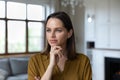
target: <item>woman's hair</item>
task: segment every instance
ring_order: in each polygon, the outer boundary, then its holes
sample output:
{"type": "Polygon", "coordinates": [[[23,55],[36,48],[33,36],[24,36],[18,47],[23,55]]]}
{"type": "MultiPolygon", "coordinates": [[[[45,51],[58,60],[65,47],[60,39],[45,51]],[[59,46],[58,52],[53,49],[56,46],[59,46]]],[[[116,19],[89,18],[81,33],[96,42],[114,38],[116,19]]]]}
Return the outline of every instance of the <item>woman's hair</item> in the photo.
{"type": "MultiPolygon", "coordinates": [[[[75,43],[74,31],[72,23],[70,17],[64,12],[57,12],[50,14],[47,18],[47,19],[45,23],[45,27],[47,23],[50,18],[56,18],[62,21],[62,22],[64,26],[68,32],[71,30],[73,30],[72,36],[69,38],[68,37],[66,48],[67,46],[68,55],[67,53],[68,59],[73,60],[71,59],[75,59],[76,56],[75,43]]],[[[47,45],[45,50],[44,53],[47,54],[50,52],[50,46],[47,41],[47,45]]]]}

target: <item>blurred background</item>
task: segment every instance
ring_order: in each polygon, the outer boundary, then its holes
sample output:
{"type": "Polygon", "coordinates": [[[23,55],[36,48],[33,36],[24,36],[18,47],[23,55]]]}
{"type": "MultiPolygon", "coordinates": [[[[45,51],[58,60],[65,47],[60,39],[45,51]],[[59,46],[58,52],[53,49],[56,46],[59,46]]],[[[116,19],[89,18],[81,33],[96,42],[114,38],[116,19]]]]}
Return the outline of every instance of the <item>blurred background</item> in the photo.
{"type": "MultiPolygon", "coordinates": [[[[120,15],[120,0],[0,0],[0,58],[4,59],[5,58],[21,57],[31,56],[32,54],[39,53],[44,50],[46,41],[44,33],[45,32],[45,28],[44,23],[46,19],[47,16],[52,13],[58,11],[64,11],[69,14],[73,23],[74,27],[76,43],[76,46],[77,52],[82,53],[88,56],[91,62],[91,64],[93,71],[93,80],[120,80],[120,36],[119,38],[120,32],[120,19],[119,21],[120,15]]],[[[0,59],[0,64],[1,62],[2,64],[1,59],[0,59]]]]}

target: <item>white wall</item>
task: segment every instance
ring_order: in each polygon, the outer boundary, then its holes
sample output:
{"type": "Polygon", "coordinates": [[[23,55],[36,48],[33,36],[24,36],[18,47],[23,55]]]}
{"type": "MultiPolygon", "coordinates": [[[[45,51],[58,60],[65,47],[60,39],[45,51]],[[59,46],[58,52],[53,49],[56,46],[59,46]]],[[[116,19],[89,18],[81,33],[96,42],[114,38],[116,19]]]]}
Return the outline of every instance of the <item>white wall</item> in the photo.
{"type": "Polygon", "coordinates": [[[72,17],[73,21],[75,33],[76,45],[77,52],[80,52],[86,54],[85,49],[85,26],[84,28],[85,24],[85,21],[84,23],[85,20],[84,21],[85,18],[85,10],[84,6],[80,6],[82,7],[77,7],[75,11],[76,11],[76,12],[73,18],[72,17]]]}
{"type": "Polygon", "coordinates": [[[119,18],[120,10],[120,0],[90,0],[86,0],[85,5],[86,11],[85,9],[86,15],[85,13],[86,18],[85,23],[86,21],[86,26],[85,24],[86,30],[85,28],[86,32],[86,41],[94,41],[95,43],[95,47],[97,48],[112,49],[120,49],[120,44],[119,40],[120,42],[120,37],[117,35],[120,34],[120,26],[119,28],[120,22],[119,18]],[[93,21],[92,23],[88,23],[87,21],[87,17],[88,15],[93,16],[95,17],[93,17],[93,21]]]}
{"type": "Polygon", "coordinates": [[[95,43],[95,48],[98,48],[96,49],[89,49],[87,54],[91,56],[88,57],[90,57],[93,71],[93,80],[105,80],[105,74],[104,65],[105,67],[104,59],[105,57],[109,57],[120,58],[120,36],[119,38],[120,30],[120,22],[119,18],[120,10],[120,0],[85,0],[85,32],[86,32],[85,34],[86,38],[85,36],[86,43],[88,41],[94,41],[95,43]],[[89,23],[88,23],[87,19],[88,15],[93,16],[93,22],[89,23]]]}
{"type": "Polygon", "coordinates": [[[85,27],[84,29],[85,24],[84,19],[85,19],[85,15],[83,14],[85,14],[85,10],[84,6],[76,6],[75,9],[75,13],[73,16],[72,11],[72,10],[71,6],[69,6],[65,7],[60,5],[60,11],[64,11],[70,15],[73,25],[75,34],[76,46],[77,52],[81,53],[85,53],[85,37],[84,39],[85,35],[85,27]]]}

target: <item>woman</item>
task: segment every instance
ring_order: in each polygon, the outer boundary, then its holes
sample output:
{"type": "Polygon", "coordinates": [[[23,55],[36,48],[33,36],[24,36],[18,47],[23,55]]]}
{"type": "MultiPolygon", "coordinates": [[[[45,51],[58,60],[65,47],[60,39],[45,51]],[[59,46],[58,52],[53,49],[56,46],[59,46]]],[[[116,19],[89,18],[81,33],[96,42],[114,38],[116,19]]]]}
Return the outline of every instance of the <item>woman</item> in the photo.
{"type": "Polygon", "coordinates": [[[44,52],[40,54],[35,54],[34,57],[33,55],[29,61],[28,68],[28,80],[91,80],[92,74],[90,63],[90,62],[87,56],[83,55],[85,54],[76,53],[75,48],[75,42],[73,26],[69,16],[64,12],[56,12],[54,13],[49,15],[47,19],[45,24],[46,28],[46,32],[47,46],[44,52]]]}

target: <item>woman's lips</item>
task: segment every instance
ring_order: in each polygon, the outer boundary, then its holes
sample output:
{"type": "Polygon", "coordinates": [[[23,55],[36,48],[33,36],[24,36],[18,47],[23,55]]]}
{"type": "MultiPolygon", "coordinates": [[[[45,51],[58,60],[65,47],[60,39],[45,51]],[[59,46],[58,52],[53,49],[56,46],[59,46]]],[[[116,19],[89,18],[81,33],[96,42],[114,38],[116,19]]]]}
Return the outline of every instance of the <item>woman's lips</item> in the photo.
{"type": "Polygon", "coordinates": [[[52,44],[57,43],[57,40],[50,40],[51,45],[52,44]]]}

